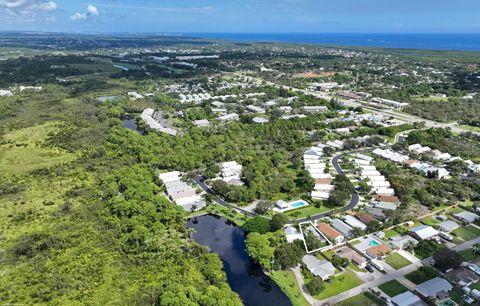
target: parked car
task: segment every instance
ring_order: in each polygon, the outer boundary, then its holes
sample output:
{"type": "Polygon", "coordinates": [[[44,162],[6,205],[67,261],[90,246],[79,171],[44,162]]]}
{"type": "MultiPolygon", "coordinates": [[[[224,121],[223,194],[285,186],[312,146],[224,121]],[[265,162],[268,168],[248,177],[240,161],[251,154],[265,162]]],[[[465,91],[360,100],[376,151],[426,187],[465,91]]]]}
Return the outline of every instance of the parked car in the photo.
{"type": "Polygon", "coordinates": [[[374,270],[371,266],[367,264],[365,267],[365,268],[368,272],[373,273],[374,271],[374,270]]]}

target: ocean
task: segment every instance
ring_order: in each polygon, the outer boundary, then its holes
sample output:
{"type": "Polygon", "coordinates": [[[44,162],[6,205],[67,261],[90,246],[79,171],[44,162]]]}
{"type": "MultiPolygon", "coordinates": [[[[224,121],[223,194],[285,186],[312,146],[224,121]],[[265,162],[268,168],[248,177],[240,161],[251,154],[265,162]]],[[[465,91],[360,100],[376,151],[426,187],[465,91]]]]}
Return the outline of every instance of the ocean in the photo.
{"type": "Polygon", "coordinates": [[[349,34],[337,33],[315,34],[285,34],[239,33],[189,33],[184,35],[206,38],[221,39],[238,42],[272,42],[295,43],[314,44],[336,46],[353,46],[411,49],[449,50],[464,51],[480,51],[480,34],[349,34]]]}

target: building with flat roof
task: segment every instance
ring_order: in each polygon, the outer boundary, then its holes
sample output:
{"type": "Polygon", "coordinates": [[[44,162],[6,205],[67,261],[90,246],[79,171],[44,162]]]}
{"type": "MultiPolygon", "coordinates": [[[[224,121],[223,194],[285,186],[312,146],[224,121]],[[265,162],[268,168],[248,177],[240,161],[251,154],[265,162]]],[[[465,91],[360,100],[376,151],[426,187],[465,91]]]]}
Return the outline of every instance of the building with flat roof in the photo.
{"type": "Polygon", "coordinates": [[[345,223],[346,223],[353,228],[359,228],[364,231],[365,230],[367,229],[367,225],[362,222],[356,218],[350,215],[346,215],[344,218],[345,223]]]}
{"type": "Polygon", "coordinates": [[[460,212],[452,215],[456,218],[464,223],[472,223],[476,221],[476,220],[480,218],[477,214],[470,212],[466,211],[462,211],[464,212],[460,212]]]}
{"type": "Polygon", "coordinates": [[[393,297],[392,298],[391,300],[394,306],[427,306],[428,304],[423,301],[416,295],[410,291],[406,291],[406,292],[400,294],[393,297]]]}
{"type": "Polygon", "coordinates": [[[438,226],[441,231],[447,232],[447,233],[452,231],[461,226],[454,221],[448,220],[439,224],[438,226]]]}

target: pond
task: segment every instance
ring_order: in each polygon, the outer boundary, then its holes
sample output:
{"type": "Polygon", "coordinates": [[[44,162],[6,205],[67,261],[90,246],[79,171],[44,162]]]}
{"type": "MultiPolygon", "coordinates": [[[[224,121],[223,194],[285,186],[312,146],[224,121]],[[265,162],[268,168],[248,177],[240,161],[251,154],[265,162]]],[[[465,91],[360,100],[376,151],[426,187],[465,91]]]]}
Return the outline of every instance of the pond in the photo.
{"type": "Polygon", "coordinates": [[[122,121],[124,127],[135,131],[140,134],[144,134],[144,131],[138,129],[138,127],[135,119],[131,117],[127,116],[125,117],[124,117],[122,121]]]}
{"type": "Polygon", "coordinates": [[[289,299],[273,281],[266,275],[263,272],[259,265],[252,263],[245,246],[245,233],[243,229],[225,218],[214,215],[203,215],[205,216],[194,217],[188,221],[187,226],[196,230],[193,236],[194,240],[201,244],[209,247],[210,251],[217,253],[223,262],[224,267],[230,287],[239,295],[245,305],[250,306],[264,305],[287,306],[292,305],[289,299]]]}

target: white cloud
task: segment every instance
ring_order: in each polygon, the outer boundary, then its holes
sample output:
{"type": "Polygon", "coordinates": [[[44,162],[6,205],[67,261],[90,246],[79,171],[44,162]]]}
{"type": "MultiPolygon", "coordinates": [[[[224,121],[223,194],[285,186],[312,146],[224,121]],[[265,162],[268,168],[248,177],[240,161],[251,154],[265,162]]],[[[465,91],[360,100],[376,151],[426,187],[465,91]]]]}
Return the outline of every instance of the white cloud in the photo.
{"type": "Polygon", "coordinates": [[[86,13],[83,13],[77,12],[73,15],[69,17],[70,20],[75,21],[82,21],[94,18],[95,17],[100,15],[99,11],[98,11],[97,7],[96,7],[92,5],[88,5],[86,13]]]}
{"type": "Polygon", "coordinates": [[[52,17],[51,13],[52,13],[57,9],[57,5],[55,2],[46,0],[0,0],[0,16],[5,20],[11,22],[23,21],[24,22],[33,22],[38,20],[42,20],[51,19],[52,17]]]}

